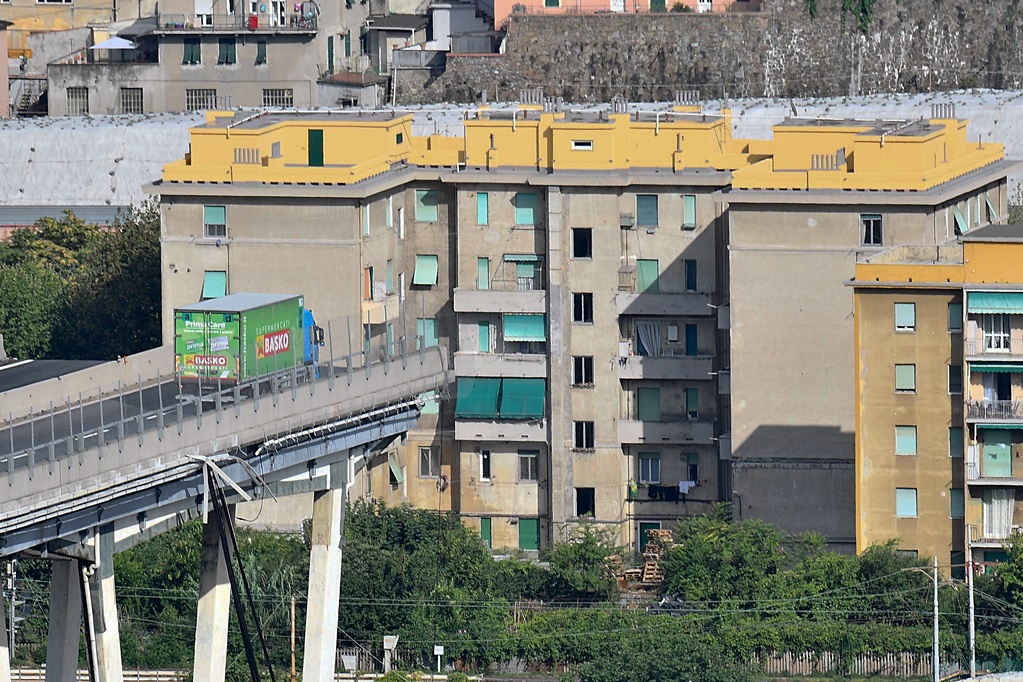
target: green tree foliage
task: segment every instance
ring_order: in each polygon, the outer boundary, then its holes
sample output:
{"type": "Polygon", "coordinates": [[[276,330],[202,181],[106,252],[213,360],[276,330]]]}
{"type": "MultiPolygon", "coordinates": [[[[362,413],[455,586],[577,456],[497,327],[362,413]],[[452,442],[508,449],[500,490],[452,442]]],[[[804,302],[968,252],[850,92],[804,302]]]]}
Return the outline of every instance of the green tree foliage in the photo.
{"type": "Polygon", "coordinates": [[[599,529],[588,522],[579,526],[575,535],[571,541],[557,544],[545,553],[544,557],[550,565],[550,574],[554,596],[560,600],[604,601],[616,594],[617,584],[609,559],[612,555],[620,554],[622,550],[614,545],[614,539],[611,531],[599,529]]]}
{"type": "Polygon", "coordinates": [[[20,358],[35,358],[48,357],[52,348],[54,318],[60,309],[63,284],[60,276],[50,267],[42,263],[28,260],[0,267],[0,331],[4,336],[5,349],[9,356],[20,358]]]}

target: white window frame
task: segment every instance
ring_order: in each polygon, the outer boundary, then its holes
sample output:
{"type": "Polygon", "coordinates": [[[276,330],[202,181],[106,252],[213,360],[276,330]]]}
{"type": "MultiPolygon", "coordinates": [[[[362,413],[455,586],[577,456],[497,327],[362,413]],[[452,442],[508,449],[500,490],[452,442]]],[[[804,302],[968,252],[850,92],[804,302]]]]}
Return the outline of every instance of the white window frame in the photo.
{"type": "Polygon", "coordinates": [[[439,478],[440,474],[440,462],[435,451],[436,449],[431,446],[420,446],[418,449],[418,457],[419,467],[418,465],[419,478],[439,478]],[[424,461],[427,463],[425,474],[424,472],[424,461]]]}
{"type": "Polygon", "coordinates": [[[1011,349],[1010,326],[1010,317],[1006,314],[985,314],[980,317],[983,337],[983,347],[985,353],[1009,353],[1011,349]]]}
{"type": "Polygon", "coordinates": [[[486,449],[482,449],[480,453],[480,481],[488,481],[492,480],[492,454],[490,450],[486,449]]]}
{"type": "Polygon", "coordinates": [[[661,453],[639,453],[638,458],[638,482],[642,484],[660,484],[661,480],[661,453]]]}

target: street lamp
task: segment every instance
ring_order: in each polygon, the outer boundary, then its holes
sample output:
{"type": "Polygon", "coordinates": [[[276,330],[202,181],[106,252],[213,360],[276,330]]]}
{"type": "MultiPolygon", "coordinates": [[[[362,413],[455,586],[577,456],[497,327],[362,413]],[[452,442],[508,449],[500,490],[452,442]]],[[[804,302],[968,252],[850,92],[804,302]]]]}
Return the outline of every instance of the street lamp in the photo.
{"type": "MultiPolygon", "coordinates": [[[[932,678],[933,682],[940,682],[939,665],[939,625],[938,584],[938,560],[936,556],[933,559],[932,569],[931,572],[933,584],[933,626],[932,649],[932,678]]],[[[926,567],[910,567],[901,570],[928,573],[926,567]]]]}

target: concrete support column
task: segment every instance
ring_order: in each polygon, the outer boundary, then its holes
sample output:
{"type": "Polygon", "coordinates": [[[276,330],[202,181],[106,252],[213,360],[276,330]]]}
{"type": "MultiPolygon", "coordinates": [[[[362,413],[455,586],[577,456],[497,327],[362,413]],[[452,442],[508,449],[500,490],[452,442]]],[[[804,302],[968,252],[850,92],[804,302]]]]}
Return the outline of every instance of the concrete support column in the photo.
{"type": "MultiPolygon", "coordinates": [[[[220,540],[219,528],[216,520],[212,515],[202,529],[201,573],[197,614],[193,676],[194,682],[223,682],[226,674],[226,659],[231,600],[231,586],[228,574],[225,552],[220,540]]],[[[233,522],[235,507],[231,505],[229,514],[233,522]]]]}
{"type": "Polygon", "coordinates": [[[97,536],[96,551],[98,562],[96,569],[89,581],[89,591],[93,623],[92,632],[96,655],[97,682],[122,682],[123,673],[120,646],[113,561],[114,555],[114,528],[112,523],[101,528],[97,536]]]}
{"type": "Polygon", "coordinates": [[[6,603],[2,595],[0,595],[0,682],[10,682],[11,678],[11,670],[10,661],[11,653],[9,645],[9,638],[7,630],[7,624],[6,603]]]}
{"type": "Polygon", "coordinates": [[[52,566],[52,574],[50,588],[50,616],[48,620],[46,671],[46,682],[74,682],[77,677],[82,608],[82,576],[78,561],[65,559],[56,559],[51,562],[52,566]]]}
{"type": "Polygon", "coordinates": [[[340,599],[341,536],[343,530],[342,515],[345,503],[344,475],[335,480],[332,470],[331,483],[335,489],[314,493],[312,524],[312,544],[310,560],[304,654],[302,677],[303,682],[334,682],[337,640],[337,627],[340,599]]]}

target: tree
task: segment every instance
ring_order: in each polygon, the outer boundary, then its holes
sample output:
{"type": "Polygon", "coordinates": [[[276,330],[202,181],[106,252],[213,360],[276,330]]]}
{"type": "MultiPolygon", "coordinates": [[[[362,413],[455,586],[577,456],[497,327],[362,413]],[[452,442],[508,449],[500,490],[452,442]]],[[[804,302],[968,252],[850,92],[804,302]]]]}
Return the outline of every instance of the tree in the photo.
{"type": "Polygon", "coordinates": [[[621,549],[615,546],[611,532],[594,527],[592,523],[582,523],[572,540],[556,544],[544,554],[544,558],[549,562],[553,596],[558,599],[592,601],[605,600],[613,596],[617,588],[616,580],[609,561],[609,557],[620,553],[621,549]]]}
{"type": "Polygon", "coordinates": [[[30,260],[26,260],[15,264],[0,267],[0,331],[3,335],[6,352],[11,356],[28,359],[48,357],[51,351],[54,318],[59,309],[63,291],[63,285],[60,276],[45,264],[30,260]]]}

